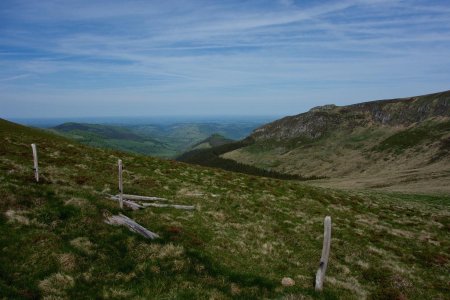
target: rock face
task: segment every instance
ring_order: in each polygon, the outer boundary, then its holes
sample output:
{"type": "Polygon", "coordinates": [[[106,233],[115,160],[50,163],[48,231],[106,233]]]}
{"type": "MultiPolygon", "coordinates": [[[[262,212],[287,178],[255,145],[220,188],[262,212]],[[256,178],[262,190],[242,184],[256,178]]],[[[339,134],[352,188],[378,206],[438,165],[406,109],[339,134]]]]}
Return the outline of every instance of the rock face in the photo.
{"type": "Polygon", "coordinates": [[[375,101],[339,107],[334,105],[328,105],[316,107],[305,113],[293,116],[286,117],[263,126],[254,130],[249,139],[256,141],[272,139],[277,140],[283,140],[295,138],[302,138],[315,139],[336,128],[346,129],[350,130],[357,127],[384,126],[408,126],[431,118],[442,117],[450,117],[450,91],[409,98],[375,101]]]}

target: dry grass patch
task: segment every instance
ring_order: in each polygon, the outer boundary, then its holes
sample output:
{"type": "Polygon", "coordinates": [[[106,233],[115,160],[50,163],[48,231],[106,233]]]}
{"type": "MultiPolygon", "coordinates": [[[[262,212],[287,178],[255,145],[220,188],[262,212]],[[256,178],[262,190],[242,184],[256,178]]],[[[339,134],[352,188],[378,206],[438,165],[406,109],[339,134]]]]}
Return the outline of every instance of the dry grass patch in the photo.
{"type": "Polygon", "coordinates": [[[157,258],[161,259],[174,258],[180,257],[183,255],[184,251],[183,247],[178,245],[175,245],[171,243],[161,247],[157,253],[157,258]]]}
{"type": "Polygon", "coordinates": [[[89,255],[94,253],[94,244],[86,237],[79,237],[70,241],[70,244],[78,250],[84,253],[89,255]]]}
{"type": "Polygon", "coordinates": [[[23,214],[27,213],[24,211],[17,211],[13,210],[9,209],[11,210],[6,211],[5,214],[9,222],[16,223],[24,225],[28,225],[30,224],[30,220],[25,216],[23,214]]]}
{"type": "Polygon", "coordinates": [[[72,197],[64,202],[65,205],[72,205],[83,209],[86,210],[94,209],[94,207],[87,199],[76,197],[72,197]]]}
{"type": "Polygon", "coordinates": [[[133,296],[133,292],[123,289],[116,287],[105,287],[103,290],[103,298],[108,299],[128,299],[133,296]]]}
{"type": "Polygon", "coordinates": [[[49,299],[53,297],[58,297],[63,299],[67,299],[67,290],[74,287],[75,283],[74,279],[70,276],[62,273],[56,273],[43,280],[39,282],[38,286],[41,291],[46,298],[49,297],[49,299]]]}
{"type": "Polygon", "coordinates": [[[75,270],[77,265],[76,259],[75,255],[74,255],[70,253],[63,253],[58,255],[57,256],[57,260],[59,264],[62,271],[67,272],[71,272],[75,270]]]}
{"type": "Polygon", "coordinates": [[[363,299],[367,299],[368,294],[367,290],[363,288],[356,278],[349,276],[347,276],[345,280],[339,280],[334,277],[328,275],[325,279],[324,285],[325,287],[328,283],[329,284],[336,287],[345,289],[351,291],[354,296],[353,300],[354,299],[363,300],[363,299]]]}

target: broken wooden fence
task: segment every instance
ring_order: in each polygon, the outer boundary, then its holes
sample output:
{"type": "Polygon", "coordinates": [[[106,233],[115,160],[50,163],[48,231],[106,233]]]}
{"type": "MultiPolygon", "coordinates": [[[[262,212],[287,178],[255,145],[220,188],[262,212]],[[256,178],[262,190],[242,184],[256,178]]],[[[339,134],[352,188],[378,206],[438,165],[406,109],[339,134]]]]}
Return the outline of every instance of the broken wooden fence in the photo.
{"type": "MultiPolygon", "coordinates": [[[[160,203],[138,203],[134,201],[167,201],[167,199],[158,197],[123,194],[123,167],[122,160],[118,159],[119,194],[114,196],[110,196],[110,200],[118,201],[121,209],[123,209],[124,204],[134,210],[150,207],[167,207],[179,209],[190,210],[195,209],[195,206],[160,203]]],[[[324,235],[322,252],[318,270],[317,271],[315,281],[315,291],[322,291],[329,258],[331,239],[331,216],[326,216],[324,220],[324,235]]],[[[130,230],[150,239],[154,239],[159,237],[157,234],[150,231],[126,216],[121,214],[108,217],[105,222],[112,225],[122,225],[128,227],[130,230]]],[[[39,182],[39,171],[37,149],[36,144],[31,144],[33,156],[33,166],[36,182],[39,182]]]]}
{"type": "Polygon", "coordinates": [[[167,201],[167,199],[165,198],[149,196],[133,195],[123,193],[123,164],[121,159],[118,159],[118,169],[119,191],[118,195],[108,197],[112,200],[118,201],[122,210],[124,205],[134,210],[142,209],[148,207],[161,207],[159,208],[168,207],[178,209],[191,210],[195,209],[195,206],[187,205],[172,204],[150,203],[138,203],[137,201],[141,202],[150,201],[167,201]]]}

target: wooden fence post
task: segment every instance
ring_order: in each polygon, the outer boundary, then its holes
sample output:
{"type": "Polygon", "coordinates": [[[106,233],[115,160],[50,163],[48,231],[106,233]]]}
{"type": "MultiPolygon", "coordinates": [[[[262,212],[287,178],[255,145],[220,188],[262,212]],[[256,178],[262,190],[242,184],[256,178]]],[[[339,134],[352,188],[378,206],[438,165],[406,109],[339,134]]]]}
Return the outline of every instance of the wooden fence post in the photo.
{"type": "Polygon", "coordinates": [[[123,170],[122,161],[120,158],[118,161],[119,183],[119,200],[120,208],[123,209],[123,181],[122,172],[123,170]]]}
{"type": "Polygon", "coordinates": [[[324,220],[324,237],[323,244],[322,253],[318,270],[317,269],[315,284],[315,290],[318,291],[322,291],[323,287],[323,284],[327,267],[330,250],[331,238],[331,218],[330,216],[326,216],[324,220]]]}
{"type": "Polygon", "coordinates": [[[38,159],[36,146],[33,142],[33,144],[31,144],[33,156],[34,164],[33,168],[34,170],[36,182],[39,182],[39,176],[38,163],[38,159]]]}

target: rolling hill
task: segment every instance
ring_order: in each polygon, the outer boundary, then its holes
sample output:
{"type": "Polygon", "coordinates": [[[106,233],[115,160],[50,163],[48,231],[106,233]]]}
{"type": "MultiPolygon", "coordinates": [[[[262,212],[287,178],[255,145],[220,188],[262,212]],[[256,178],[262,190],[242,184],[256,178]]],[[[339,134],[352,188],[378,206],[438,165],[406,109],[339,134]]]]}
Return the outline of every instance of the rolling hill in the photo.
{"type": "Polygon", "coordinates": [[[280,119],[254,130],[252,134],[243,141],[242,146],[222,154],[222,158],[264,169],[287,174],[297,174],[305,176],[322,176],[328,178],[317,183],[327,186],[350,188],[380,188],[399,191],[413,191],[449,193],[450,189],[447,183],[450,178],[450,91],[439,93],[402,99],[385,100],[369,102],[340,107],[333,105],[328,105],[314,108],[305,113],[280,119]]]}
{"type": "Polygon", "coordinates": [[[83,299],[104,298],[125,299],[357,299],[444,299],[448,296],[449,264],[450,197],[446,196],[427,196],[368,191],[354,192],[320,188],[295,181],[285,181],[241,174],[111,150],[93,148],[45,131],[25,127],[4,120],[0,120],[0,216],[0,299],[83,299]],[[159,239],[147,240],[125,228],[105,224],[105,217],[119,213],[118,205],[108,197],[117,192],[117,161],[120,157],[125,164],[124,183],[126,193],[165,197],[172,203],[196,205],[194,211],[182,211],[169,208],[151,208],[135,211],[126,209],[121,212],[159,235],[159,239]],[[331,254],[323,293],[314,292],[313,281],[321,253],[324,215],[331,215],[333,224],[331,254]],[[40,166],[41,182],[34,182],[30,143],[37,143],[40,166]],[[287,276],[295,280],[295,286],[285,287],[279,282],[287,276]]]}
{"type": "Polygon", "coordinates": [[[72,122],[68,123],[64,123],[49,129],[51,131],[90,146],[114,149],[148,155],[163,156],[168,156],[173,155],[173,151],[169,145],[150,136],[136,133],[128,127],[109,125],[97,124],[75,123],[72,122]]]}
{"type": "Polygon", "coordinates": [[[220,146],[233,142],[233,140],[227,138],[219,134],[213,134],[207,138],[197,143],[190,148],[190,150],[202,149],[206,149],[220,146]]]}

